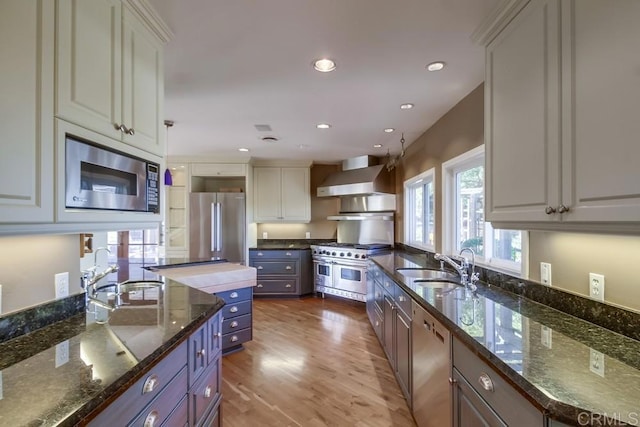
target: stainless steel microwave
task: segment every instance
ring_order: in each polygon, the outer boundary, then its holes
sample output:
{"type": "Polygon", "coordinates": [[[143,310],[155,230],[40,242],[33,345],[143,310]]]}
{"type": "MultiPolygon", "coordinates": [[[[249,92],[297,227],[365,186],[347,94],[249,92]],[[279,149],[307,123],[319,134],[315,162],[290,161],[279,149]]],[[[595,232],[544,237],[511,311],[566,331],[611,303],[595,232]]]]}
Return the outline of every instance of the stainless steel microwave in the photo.
{"type": "Polygon", "coordinates": [[[159,181],[160,169],[159,164],[147,161],[131,155],[104,147],[67,134],[65,140],[65,199],[67,208],[149,212],[160,213],[159,196],[159,181]]]}

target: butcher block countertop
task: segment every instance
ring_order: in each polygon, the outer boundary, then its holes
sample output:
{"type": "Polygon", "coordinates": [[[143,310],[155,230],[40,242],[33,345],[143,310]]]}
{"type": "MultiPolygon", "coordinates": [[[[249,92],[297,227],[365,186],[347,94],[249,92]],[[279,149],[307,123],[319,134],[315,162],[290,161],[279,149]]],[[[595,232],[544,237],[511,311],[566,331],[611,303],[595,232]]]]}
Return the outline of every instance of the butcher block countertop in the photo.
{"type": "Polygon", "coordinates": [[[210,264],[202,263],[194,264],[181,264],[168,268],[165,266],[159,268],[147,267],[151,271],[156,272],[166,278],[178,281],[181,283],[208,293],[217,293],[229,290],[255,286],[256,282],[256,268],[232,263],[214,263],[210,264]]]}

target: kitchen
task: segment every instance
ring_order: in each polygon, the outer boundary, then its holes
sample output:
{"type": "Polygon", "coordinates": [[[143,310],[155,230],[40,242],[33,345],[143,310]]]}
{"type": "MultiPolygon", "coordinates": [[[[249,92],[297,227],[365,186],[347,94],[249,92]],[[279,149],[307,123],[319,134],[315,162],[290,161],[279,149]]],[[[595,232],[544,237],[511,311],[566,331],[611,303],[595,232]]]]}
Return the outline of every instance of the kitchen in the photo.
{"type": "MultiPolygon", "coordinates": [[[[114,230],[112,224],[104,225],[94,216],[52,221],[55,191],[41,191],[35,198],[2,197],[2,233],[10,236],[2,237],[2,314],[55,300],[53,287],[48,285],[56,272],[69,271],[71,284],[80,283],[80,269],[78,265],[78,232],[94,232],[97,239],[95,248],[106,244],[106,237],[98,236],[101,232],[114,230]],[[17,199],[23,206],[32,202],[43,209],[15,209],[17,199]]],[[[528,250],[529,280],[541,282],[539,263],[544,262],[552,265],[551,287],[567,291],[566,300],[571,295],[589,296],[588,273],[596,272],[606,277],[605,302],[636,314],[640,308],[640,295],[629,267],[638,263],[636,210],[629,214],[612,217],[611,224],[603,229],[593,224],[586,228],[574,223],[550,222],[543,227],[539,218],[527,218],[526,225],[530,226],[528,250]]],[[[488,90],[481,78],[471,86],[425,130],[411,137],[404,156],[398,160],[395,170],[395,192],[398,197],[395,224],[395,243],[403,242],[406,217],[402,201],[403,183],[434,166],[436,170],[435,250],[447,253],[442,246],[444,236],[440,170],[443,163],[485,143],[485,100],[488,90]]],[[[15,152],[18,157],[4,155],[17,148],[9,141],[20,140],[10,132],[3,140],[3,194],[12,196],[18,190],[20,196],[33,194],[39,182],[47,189],[54,177],[53,146],[36,142],[44,135],[54,132],[52,122],[43,120],[36,133],[30,121],[20,128],[22,139],[27,128],[34,152],[15,152]],[[33,160],[34,153],[42,158],[41,175],[37,175],[28,163],[20,163],[20,159],[33,160]],[[23,182],[14,178],[29,175],[23,182]]],[[[636,155],[632,144],[617,143],[637,134],[633,120],[627,117],[634,108],[628,97],[632,98],[634,85],[627,76],[607,79],[606,85],[593,85],[611,90],[615,96],[599,98],[627,101],[628,109],[621,109],[607,103],[607,110],[620,115],[619,119],[611,118],[602,129],[615,133],[615,141],[610,141],[596,154],[602,161],[603,173],[595,176],[612,180],[608,185],[637,182],[637,176],[630,172],[623,181],[617,177],[634,169],[618,170],[636,155]],[[604,159],[614,159],[611,165],[604,159]]],[[[311,221],[299,223],[252,223],[247,230],[250,248],[266,233],[268,239],[305,239],[308,231],[313,239],[335,240],[336,225],[325,217],[338,214],[337,199],[310,197],[311,221]]],[[[309,172],[311,194],[329,174],[340,168],[334,163],[314,163],[309,172]]],[[[194,160],[173,156],[181,126],[188,126],[176,117],[166,115],[160,118],[175,118],[177,124],[168,131],[169,160],[178,165],[194,160]]],[[[28,99],[48,99],[50,107],[38,113],[54,117],[52,102],[54,95],[51,84],[41,84],[42,88],[52,90],[36,96],[34,84],[21,84],[27,87],[28,99]]],[[[523,175],[539,176],[535,162],[528,162],[531,152],[522,152],[516,157],[525,160],[517,163],[523,175]]],[[[16,107],[24,105],[17,101],[3,104],[14,109],[4,115],[3,128],[12,129],[9,118],[30,116],[16,107]]],[[[33,71],[28,72],[28,61],[19,64],[20,53],[10,49],[4,56],[14,58],[13,67],[21,66],[17,81],[22,82],[21,75],[33,75],[33,71]]],[[[9,14],[4,14],[3,29],[24,35],[31,27],[17,28],[9,14]]],[[[252,183],[253,164],[241,157],[228,163],[245,165],[245,183],[252,183]]],[[[398,132],[386,141],[395,157],[399,153],[398,132]]],[[[53,76],[53,60],[41,62],[52,67],[38,77],[53,76]]],[[[51,50],[43,49],[52,56],[54,37],[42,41],[51,50]]],[[[633,193],[629,193],[626,205],[633,209],[633,193]]],[[[14,93],[3,86],[6,101],[14,93]]],[[[107,257],[103,252],[98,262],[104,267],[107,257]]],[[[247,198],[253,197],[251,185],[246,185],[247,198]]],[[[548,173],[560,174],[550,162],[548,173]]],[[[193,164],[217,162],[212,157],[208,162],[201,159],[193,164]]],[[[53,23],[49,20],[44,28],[53,31],[53,23]]],[[[372,152],[384,158],[385,149],[372,152]]],[[[340,156],[345,158],[363,154],[359,152],[340,156]]],[[[308,167],[298,161],[292,167],[308,167]]],[[[525,201],[521,206],[528,207],[536,204],[525,201]]],[[[94,261],[90,256],[83,259],[86,264],[94,261]]],[[[16,72],[7,71],[6,76],[15,76],[16,72]]],[[[373,139],[364,142],[369,148],[373,139]]],[[[142,222],[136,216],[132,222],[142,222]]],[[[528,214],[523,207],[520,214],[528,214]]],[[[57,212],[59,219],[65,212],[57,212]]],[[[510,223],[503,216],[501,222],[510,223]]]]}

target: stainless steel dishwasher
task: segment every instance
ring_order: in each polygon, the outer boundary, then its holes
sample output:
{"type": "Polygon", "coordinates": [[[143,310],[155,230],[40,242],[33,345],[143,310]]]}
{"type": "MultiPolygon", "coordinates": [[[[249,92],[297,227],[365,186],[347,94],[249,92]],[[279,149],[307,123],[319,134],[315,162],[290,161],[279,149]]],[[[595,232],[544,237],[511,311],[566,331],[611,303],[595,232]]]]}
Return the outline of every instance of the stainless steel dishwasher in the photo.
{"type": "Polygon", "coordinates": [[[413,318],[412,323],[412,386],[412,405],[414,417],[419,427],[432,426],[450,426],[452,422],[452,392],[449,381],[451,374],[451,338],[448,330],[424,309],[412,301],[413,318]]]}

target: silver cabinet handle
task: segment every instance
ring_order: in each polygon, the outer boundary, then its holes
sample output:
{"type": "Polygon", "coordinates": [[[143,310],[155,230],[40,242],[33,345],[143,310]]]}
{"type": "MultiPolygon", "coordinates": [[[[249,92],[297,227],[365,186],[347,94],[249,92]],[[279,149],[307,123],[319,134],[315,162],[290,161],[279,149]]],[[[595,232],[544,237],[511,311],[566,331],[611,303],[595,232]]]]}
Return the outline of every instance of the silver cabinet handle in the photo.
{"type": "Polygon", "coordinates": [[[379,321],[376,321],[375,324],[376,328],[377,327],[380,325],[379,321]]]}
{"type": "Polygon", "coordinates": [[[206,352],[205,349],[202,349],[198,351],[197,350],[196,355],[197,357],[201,357],[205,356],[206,352]]]}
{"type": "Polygon", "coordinates": [[[545,209],[545,213],[548,215],[552,215],[550,214],[556,213],[556,209],[554,207],[548,206],[545,209]]]}
{"type": "Polygon", "coordinates": [[[238,312],[238,308],[237,306],[233,306],[230,308],[230,312],[233,313],[234,313],[238,312]]]}
{"type": "Polygon", "coordinates": [[[203,393],[205,398],[210,398],[211,396],[212,391],[212,387],[208,385],[205,389],[204,393],[203,393]]]}
{"type": "Polygon", "coordinates": [[[263,268],[263,266],[258,266],[256,267],[258,270],[262,270],[263,268]]]}
{"type": "Polygon", "coordinates": [[[235,335],[234,334],[231,338],[231,342],[235,342],[238,341],[239,338],[235,335]]]}
{"type": "Polygon", "coordinates": [[[399,296],[398,300],[401,302],[404,302],[406,299],[405,300],[404,296],[399,296]]]}
{"type": "Polygon", "coordinates": [[[157,375],[153,374],[155,375],[150,375],[145,381],[143,385],[142,393],[143,395],[147,393],[149,393],[153,391],[159,383],[159,379],[157,375]]]}
{"type": "Polygon", "coordinates": [[[158,413],[156,410],[152,410],[146,417],[144,423],[144,427],[154,427],[156,422],[158,419],[158,413]]]}
{"type": "Polygon", "coordinates": [[[135,130],[132,128],[130,128],[130,130],[129,128],[127,132],[126,130],[126,133],[133,136],[135,134],[135,130]]]}
{"type": "Polygon", "coordinates": [[[288,256],[292,256],[292,253],[290,252],[286,252],[285,255],[288,256]]]}
{"type": "Polygon", "coordinates": [[[229,297],[233,299],[238,298],[238,294],[237,292],[233,292],[229,295],[231,296],[229,297]]]}
{"type": "Polygon", "coordinates": [[[261,284],[257,284],[258,289],[259,288],[263,288],[263,285],[261,284]]]}
{"type": "Polygon", "coordinates": [[[122,124],[114,123],[114,127],[115,129],[125,133],[129,130],[122,124]]]}
{"type": "Polygon", "coordinates": [[[290,284],[286,284],[285,286],[286,288],[290,288],[293,286],[290,284]]]}
{"type": "Polygon", "coordinates": [[[451,385],[452,383],[452,385],[457,383],[458,382],[457,380],[450,377],[448,380],[451,385]]]}
{"type": "Polygon", "coordinates": [[[386,283],[384,283],[386,287],[390,287],[391,285],[391,283],[386,281],[384,282],[386,283]]]}
{"type": "Polygon", "coordinates": [[[222,335],[221,332],[218,332],[213,335],[217,338],[221,338],[222,335]]]}
{"type": "Polygon", "coordinates": [[[263,255],[263,253],[262,252],[258,252],[257,255],[258,256],[262,257],[263,255]]]}
{"type": "Polygon", "coordinates": [[[292,267],[290,266],[286,266],[285,269],[288,270],[292,270],[292,267]]]}
{"type": "Polygon", "coordinates": [[[558,213],[560,213],[560,214],[568,212],[570,209],[564,205],[562,205],[564,204],[560,205],[558,209],[558,213]]]}
{"type": "Polygon", "coordinates": [[[482,373],[479,378],[478,381],[482,387],[486,390],[490,392],[494,392],[494,386],[492,381],[488,374],[484,373],[482,373]]]}
{"type": "Polygon", "coordinates": [[[238,326],[238,322],[237,321],[233,321],[230,323],[230,327],[232,328],[236,328],[238,326]]]}

